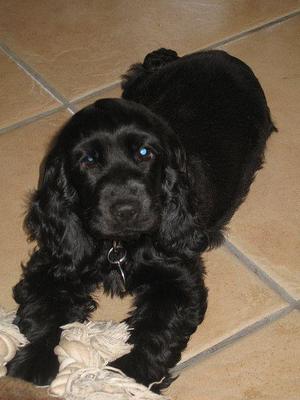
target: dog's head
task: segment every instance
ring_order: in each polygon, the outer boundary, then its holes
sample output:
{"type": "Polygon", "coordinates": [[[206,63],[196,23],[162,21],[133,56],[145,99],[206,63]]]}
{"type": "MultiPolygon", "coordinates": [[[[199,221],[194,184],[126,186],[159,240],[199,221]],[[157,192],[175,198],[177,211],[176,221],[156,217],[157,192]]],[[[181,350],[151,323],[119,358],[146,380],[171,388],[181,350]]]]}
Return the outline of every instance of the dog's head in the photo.
{"type": "Polygon", "coordinates": [[[101,100],[79,113],[73,120],[74,126],[60,138],[65,146],[64,151],[69,180],[76,192],[78,199],[80,217],[86,227],[95,237],[125,240],[158,230],[162,214],[163,192],[162,182],[165,178],[165,169],[170,162],[169,145],[171,134],[166,126],[145,108],[123,100],[101,100]]]}
{"type": "Polygon", "coordinates": [[[136,240],[142,235],[153,236],[163,247],[181,249],[187,246],[196,246],[187,235],[187,230],[195,237],[195,222],[188,202],[189,184],[186,170],[185,153],[174,133],[163,120],[155,115],[142,105],[119,99],[104,99],[97,102],[74,115],[58,135],[45,159],[38,190],[34,193],[29,211],[25,223],[32,239],[37,240],[40,248],[47,249],[57,256],[65,256],[69,254],[74,259],[80,259],[91,245],[104,239],[115,240],[136,240]]]}

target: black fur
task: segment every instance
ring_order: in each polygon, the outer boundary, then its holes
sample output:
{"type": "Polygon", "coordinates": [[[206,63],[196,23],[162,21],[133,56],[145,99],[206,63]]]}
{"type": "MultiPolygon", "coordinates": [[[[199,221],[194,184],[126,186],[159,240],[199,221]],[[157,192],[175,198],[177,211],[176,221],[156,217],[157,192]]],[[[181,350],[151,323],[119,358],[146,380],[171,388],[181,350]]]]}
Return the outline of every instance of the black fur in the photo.
{"type": "Polygon", "coordinates": [[[262,89],[249,67],[239,60],[221,51],[202,52],[179,58],[174,51],[161,49],[146,56],[144,64],[135,64],[123,79],[123,99],[103,99],[75,114],[58,135],[45,160],[44,171],[38,190],[33,194],[25,224],[31,239],[36,240],[38,245],[23,271],[23,277],[14,289],[15,300],[20,304],[15,321],[31,343],[19,351],[9,366],[9,374],[40,384],[49,383],[57,372],[58,363],[52,349],[59,341],[61,325],[74,321],[85,321],[96,306],[91,294],[101,284],[109,294],[123,296],[129,293],[135,295],[134,308],[127,320],[133,330],[129,341],[135,345],[132,351],[112,364],[145,385],[166,378],[161,384],[152,386],[152,390],[158,391],[170,383],[169,369],[177,363],[191,335],[204,318],[207,304],[207,291],[203,282],[204,268],[198,253],[221,243],[223,229],[246,196],[256,171],[262,166],[265,143],[274,128],[262,89]],[[123,267],[126,278],[126,293],[122,291],[123,285],[120,272],[108,263],[107,256],[113,240],[121,240],[128,253],[128,258],[123,267]]]}

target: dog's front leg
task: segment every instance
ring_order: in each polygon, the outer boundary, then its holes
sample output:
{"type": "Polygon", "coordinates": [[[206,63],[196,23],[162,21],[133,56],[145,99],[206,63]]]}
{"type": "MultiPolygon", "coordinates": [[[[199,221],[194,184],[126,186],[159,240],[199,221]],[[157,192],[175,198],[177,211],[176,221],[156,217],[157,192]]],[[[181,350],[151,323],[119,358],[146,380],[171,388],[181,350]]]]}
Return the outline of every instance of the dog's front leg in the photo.
{"type": "Polygon", "coordinates": [[[54,347],[59,343],[61,331],[60,326],[75,321],[83,322],[87,318],[94,307],[94,303],[89,294],[89,288],[85,287],[82,283],[73,284],[70,276],[69,282],[56,279],[47,272],[46,268],[36,271],[32,268],[28,268],[24,277],[16,286],[14,289],[15,300],[20,304],[15,321],[22,333],[26,336],[30,343],[19,350],[13,360],[7,365],[8,369],[8,374],[34,383],[38,385],[47,385],[53,380],[57,373],[59,365],[57,357],[54,353],[54,347]]]}
{"type": "Polygon", "coordinates": [[[129,340],[134,346],[131,352],[116,360],[110,365],[120,369],[138,382],[148,386],[155,381],[161,384],[152,385],[151,389],[156,392],[169,385],[172,380],[168,371],[181,359],[181,352],[185,348],[190,336],[195,330],[199,323],[203,320],[206,309],[207,292],[200,273],[190,274],[188,270],[178,276],[178,269],[174,277],[173,270],[169,268],[167,280],[163,278],[164,270],[160,272],[157,280],[148,285],[143,285],[138,289],[135,303],[136,307],[131,316],[126,321],[132,329],[131,336],[129,340]]]}

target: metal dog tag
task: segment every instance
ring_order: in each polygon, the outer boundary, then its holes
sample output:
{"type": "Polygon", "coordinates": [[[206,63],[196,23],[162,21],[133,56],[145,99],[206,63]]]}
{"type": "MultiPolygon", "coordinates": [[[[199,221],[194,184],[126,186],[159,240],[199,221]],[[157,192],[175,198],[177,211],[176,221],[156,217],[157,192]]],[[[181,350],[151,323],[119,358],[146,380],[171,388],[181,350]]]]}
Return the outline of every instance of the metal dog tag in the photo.
{"type": "Polygon", "coordinates": [[[124,272],[122,268],[122,263],[126,260],[127,252],[126,250],[121,244],[114,241],[113,246],[109,251],[107,255],[107,258],[110,264],[117,265],[118,268],[124,283],[124,292],[125,290],[126,281],[124,272]]]}

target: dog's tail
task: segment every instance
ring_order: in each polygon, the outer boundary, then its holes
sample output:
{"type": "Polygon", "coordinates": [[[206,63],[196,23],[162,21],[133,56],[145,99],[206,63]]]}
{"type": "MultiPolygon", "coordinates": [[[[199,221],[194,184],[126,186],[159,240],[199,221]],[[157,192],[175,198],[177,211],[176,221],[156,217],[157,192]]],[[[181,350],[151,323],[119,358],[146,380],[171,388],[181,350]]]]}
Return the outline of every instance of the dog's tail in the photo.
{"type": "Polygon", "coordinates": [[[143,63],[139,63],[132,65],[126,74],[122,76],[122,88],[124,91],[128,89],[140,79],[146,77],[144,76],[154,72],[165,66],[167,64],[171,62],[175,61],[180,58],[174,50],[167,49],[161,48],[150,53],[145,56],[143,63]]]}

